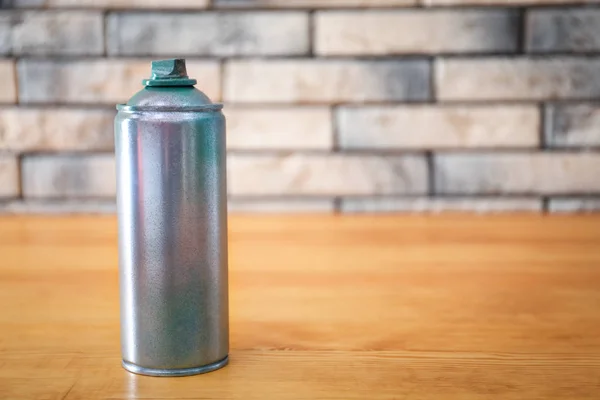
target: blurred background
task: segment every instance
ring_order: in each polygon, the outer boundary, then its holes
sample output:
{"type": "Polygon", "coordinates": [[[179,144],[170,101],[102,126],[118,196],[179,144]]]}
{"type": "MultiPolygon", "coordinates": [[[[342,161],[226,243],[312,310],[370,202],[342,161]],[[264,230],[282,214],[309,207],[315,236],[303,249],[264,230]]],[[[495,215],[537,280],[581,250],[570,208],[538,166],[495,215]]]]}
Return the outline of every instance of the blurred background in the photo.
{"type": "Polygon", "coordinates": [[[600,46],[600,8],[582,1],[556,0],[290,0],[10,0],[0,4],[0,213],[114,212],[115,182],[112,123],[116,105],[142,88],[141,80],[149,76],[151,59],[186,57],[189,73],[215,102],[224,102],[228,128],[230,210],[241,212],[433,212],[450,210],[483,211],[577,212],[600,209],[600,46]]]}

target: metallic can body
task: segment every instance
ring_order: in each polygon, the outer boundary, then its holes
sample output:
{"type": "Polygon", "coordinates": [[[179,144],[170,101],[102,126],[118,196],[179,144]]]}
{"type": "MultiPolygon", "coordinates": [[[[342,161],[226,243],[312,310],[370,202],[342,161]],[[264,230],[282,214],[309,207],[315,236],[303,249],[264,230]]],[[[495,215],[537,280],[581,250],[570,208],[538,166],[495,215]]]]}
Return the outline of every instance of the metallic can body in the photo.
{"type": "Polygon", "coordinates": [[[228,291],[225,121],[218,105],[208,105],[204,107],[175,109],[121,108],[115,120],[115,147],[117,171],[117,196],[119,227],[119,253],[122,355],[124,367],[132,372],[150,375],[187,375],[205,372],[222,367],[227,363],[228,347],[228,291]]]}

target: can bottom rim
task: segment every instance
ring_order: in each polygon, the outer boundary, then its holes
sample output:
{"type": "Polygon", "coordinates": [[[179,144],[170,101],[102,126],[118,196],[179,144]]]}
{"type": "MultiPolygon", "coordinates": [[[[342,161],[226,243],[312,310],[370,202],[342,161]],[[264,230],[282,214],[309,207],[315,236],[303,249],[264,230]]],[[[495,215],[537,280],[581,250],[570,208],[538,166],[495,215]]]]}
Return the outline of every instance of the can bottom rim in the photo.
{"type": "Polygon", "coordinates": [[[227,365],[229,360],[228,356],[214,363],[198,367],[179,369],[159,369],[147,368],[136,365],[122,359],[122,366],[128,371],[136,374],[152,376],[185,376],[201,374],[211,372],[221,368],[227,365]]]}

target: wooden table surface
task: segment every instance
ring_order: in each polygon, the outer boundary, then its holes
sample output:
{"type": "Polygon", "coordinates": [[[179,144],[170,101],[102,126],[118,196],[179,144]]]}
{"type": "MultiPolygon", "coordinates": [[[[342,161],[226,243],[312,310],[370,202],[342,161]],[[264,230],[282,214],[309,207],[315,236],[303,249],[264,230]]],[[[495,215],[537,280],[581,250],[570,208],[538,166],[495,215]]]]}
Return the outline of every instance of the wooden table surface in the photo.
{"type": "Polygon", "coordinates": [[[155,378],[132,375],[120,367],[116,222],[115,217],[0,217],[0,399],[267,399],[490,399],[600,399],[600,216],[552,217],[522,215],[485,217],[455,215],[451,216],[361,216],[231,217],[230,224],[231,365],[207,375],[182,378],[155,378]]]}

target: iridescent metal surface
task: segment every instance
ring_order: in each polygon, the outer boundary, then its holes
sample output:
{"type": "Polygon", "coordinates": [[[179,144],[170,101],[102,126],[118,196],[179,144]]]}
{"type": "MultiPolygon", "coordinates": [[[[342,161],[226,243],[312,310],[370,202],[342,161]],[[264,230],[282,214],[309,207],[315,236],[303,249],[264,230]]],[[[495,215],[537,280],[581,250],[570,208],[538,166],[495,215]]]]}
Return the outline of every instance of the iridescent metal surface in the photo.
{"type": "MultiPolygon", "coordinates": [[[[187,78],[184,64],[182,80],[172,76],[174,85],[150,85],[137,94],[125,105],[119,105],[115,123],[115,147],[117,167],[117,198],[118,204],[122,357],[124,367],[134,373],[162,376],[179,376],[206,372],[222,367],[227,363],[228,345],[227,207],[226,184],[225,123],[221,105],[211,103],[205,95],[185,82],[187,78]]],[[[179,61],[176,68],[181,72],[181,65],[179,61]]]]}

